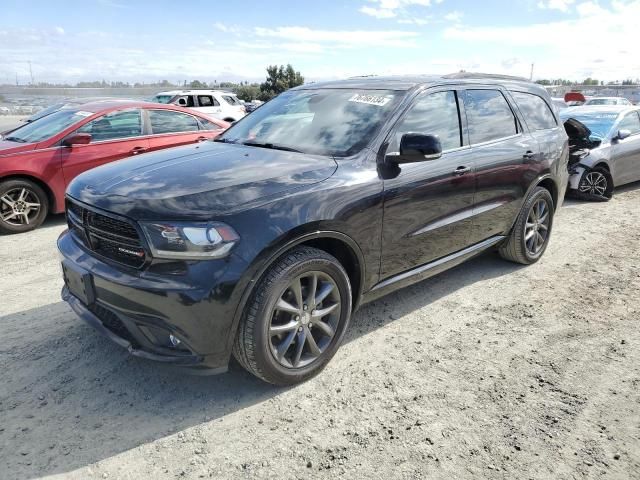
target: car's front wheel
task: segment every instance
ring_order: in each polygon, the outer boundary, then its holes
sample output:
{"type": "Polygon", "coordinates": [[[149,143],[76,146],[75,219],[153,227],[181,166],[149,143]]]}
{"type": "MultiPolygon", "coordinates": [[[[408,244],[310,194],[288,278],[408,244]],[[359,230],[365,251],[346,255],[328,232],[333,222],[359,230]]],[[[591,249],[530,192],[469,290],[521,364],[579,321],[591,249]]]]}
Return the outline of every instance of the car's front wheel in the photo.
{"type": "Polygon", "coordinates": [[[611,199],[613,195],[613,181],[609,172],[602,168],[598,168],[584,172],[580,180],[577,194],[579,198],[592,201],[607,201],[611,199]]]}
{"type": "Polygon", "coordinates": [[[350,283],[346,272],[336,258],[321,250],[308,247],[298,247],[283,255],[266,273],[248,303],[235,340],[234,355],[244,368],[265,381],[278,385],[290,385],[304,381],[320,372],[337,351],[350,318],[352,298],[350,283]]]}
{"type": "Polygon", "coordinates": [[[13,180],[8,180],[0,183],[0,233],[10,234],[26,232],[34,229],[41,225],[47,216],[48,210],[48,201],[46,193],[35,183],[29,180],[17,179],[13,180]]]}

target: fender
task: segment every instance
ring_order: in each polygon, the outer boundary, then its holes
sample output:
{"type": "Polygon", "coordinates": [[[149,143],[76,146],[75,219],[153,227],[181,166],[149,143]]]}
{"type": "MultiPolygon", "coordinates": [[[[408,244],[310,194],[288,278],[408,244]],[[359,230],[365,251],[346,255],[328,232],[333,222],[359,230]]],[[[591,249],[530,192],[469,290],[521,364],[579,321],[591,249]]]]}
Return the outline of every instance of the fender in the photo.
{"type": "MultiPolygon", "coordinates": [[[[258,282],[276,259],[289,250],[298,245],[310,240],[322,238],[334,238],[343,241],[349,245],[356,254],[360,270],[361,279],[365,278],[365,268],[364,257],[357,243],[349,236],[341,232],[330,230],[315,230],[295,237],[269,252],[270,247],[265,248],[256,258],[256,262],[257,266],[246,273],[252,277],[243,287],[243,292],[235,312],[233,320],[227,341],[228,352],[232,352],[232,345],[235,338],[238,326],[244,312],[246,303],[253,292],[258,282]]],[[[357,294],[357,298],[361,299],[363,295],[364,285],[364,281],[361,281],[357,294]]],[[[359,300],[353,304],[353,311],[357,310],[360,304],[359,300]]]]}
{"type": "MultiPolygon", "coordinates": [[[[543,181],[547,179],[551,179],[556,187],[558,194],[558,198],[563,193],[561,189],[556,185],[551,173],[546,173],[539,176],[533,181],[531,183],[524,195],[522,201],[523,205],[525,200],[536,187],[543,181]]],[[[522,208],[522,204],[518,212],[518,213],[512,221],[509,231],[510,233],[515,224],[522,208]]],[[[557,205],[554,205],[554,210],[557,210],[557,205]]]]}

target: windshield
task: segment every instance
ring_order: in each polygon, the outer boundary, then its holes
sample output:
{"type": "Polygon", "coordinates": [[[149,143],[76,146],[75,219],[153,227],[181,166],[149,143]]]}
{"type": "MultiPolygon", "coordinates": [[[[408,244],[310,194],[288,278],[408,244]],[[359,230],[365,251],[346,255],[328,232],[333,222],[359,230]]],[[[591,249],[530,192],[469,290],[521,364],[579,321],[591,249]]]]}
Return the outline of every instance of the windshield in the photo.
{"type": "Polygon", "coordinates": [[[350,156],[364,148],[380,127],[385,118],[393,109],[404,93],[384,90],[331,90],[291,90],[278,96],[229,129],[219,140],[234,143],[249,143],[254,145],[293,150],[307,153],[336,156],[350,156]]]}
{"type": "Polygon", "coordinates": [[[596,140],[603,140],[607,138],[618,116],[617,113],[606,112],[585,114],[573,113],[566,115],[561,115],[563,121],[572,118],[577,120],[586,126],[592,133],[589,139],[596,140]]]}
{"type": "Polygon", "coordinates": [[[48,107],[27,118],[24,122],[32,122],[50,114],[51,113],[61,109],[66,105],[63,103],[59,103],[48,107]]]}
{"type": "Polygon", "coordinates": [[[70,126],[93,114],[92,112],[87,112],[75,110],[63,109],[24,125],[11,132],[4,140],[25,143],[35,143],[49,138],[59,133],[70,126]]]}
{"type": "Polygon", "coordinates": [[[152,98],[152,102],[164,104],[168,104],[175,95],[157,95],[152,98]]]}
{"type": "Polygon", "coordinates": [[[586,102],[585,105],[616,105],[617,103],[618,102],[614,99],[591,99],[586,102]]]}

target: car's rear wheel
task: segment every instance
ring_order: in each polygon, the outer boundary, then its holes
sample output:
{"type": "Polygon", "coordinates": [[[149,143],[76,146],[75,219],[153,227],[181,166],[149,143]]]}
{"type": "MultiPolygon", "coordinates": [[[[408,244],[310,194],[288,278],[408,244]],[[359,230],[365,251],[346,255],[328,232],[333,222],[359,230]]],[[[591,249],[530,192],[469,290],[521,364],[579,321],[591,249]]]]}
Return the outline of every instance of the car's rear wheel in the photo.
{"type": "Polygon", "coordinates": [[[540,259],[547,247],[549,240],[553,223],[554,209],[553,199],[549,191],[542,187],[536,187],[526,199],[510,234],[504,244],[500,247],[499,252],[502,257],[513,262],[524,264],[531,264],[536,262],[540,259]]]}
{"type": "Polygon", "coordinates": [[[613,182],[610,174],[605,168],[598,168],[584,172],[579,182],[577,194],[579,198],[591,201],[607,201],[611,199],[613,195],[613,182]]]}
{"type": "Polygon", "coordinates": [[[352,297],[348,275],[336,258],[321,250],[308,247],[298,247],[283,255],[266,273],[249,302],[239,328],[234,346],[234,355],[244,368],[265,381],[278,385],[290,385],[304,381],[320,372],[337,351],[350,318],[352,297]]]}
{"type": "Polygon", "coordinates": [[[10,180],[0,183],[0,233],[10,234],[26,232],[34,229],[40,226],[46,218],[48,211],[48,199],[46,194],[39,185],[29,180],[15,179],[17,180],[10,180]]]}

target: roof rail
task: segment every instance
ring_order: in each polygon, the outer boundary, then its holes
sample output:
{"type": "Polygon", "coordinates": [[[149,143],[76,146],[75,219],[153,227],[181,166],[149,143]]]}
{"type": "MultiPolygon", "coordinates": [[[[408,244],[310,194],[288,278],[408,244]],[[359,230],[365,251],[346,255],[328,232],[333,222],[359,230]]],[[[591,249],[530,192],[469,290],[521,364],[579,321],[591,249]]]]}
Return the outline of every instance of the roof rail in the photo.
{"type": "Polygon", "coordinates": [[[506,75],[496,74],[477,73],[469,72],[458,72],[450,74],[444,75],[443,74],[443,78],[452,79],[471,79],[475,78],[480,79],[488,79],[509,80],[530,82],[530,80],[524,77],[506,75]]]}

